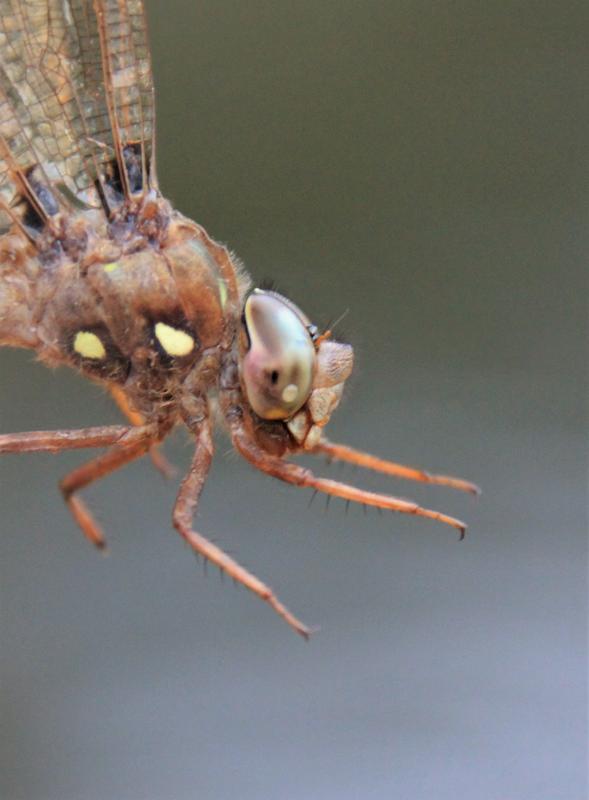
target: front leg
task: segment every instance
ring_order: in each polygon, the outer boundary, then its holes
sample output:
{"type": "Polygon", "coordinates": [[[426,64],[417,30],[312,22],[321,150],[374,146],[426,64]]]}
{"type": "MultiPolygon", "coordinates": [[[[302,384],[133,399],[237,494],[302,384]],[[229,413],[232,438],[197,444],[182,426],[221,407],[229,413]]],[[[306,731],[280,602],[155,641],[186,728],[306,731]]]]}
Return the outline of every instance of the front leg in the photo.
{"type": "Polygon", "coordinates": [[[342,444],[334,444],[323,437],[311,452],[320,455],[325,455],[330,460],[347,462],[360,467],[403,479],[444,486],[467,492],[474,495],[480,495],[481,491],[477,485],[463,479],[445,475],[433,474],[427,471],[386,460],[342,444]]]}
{"type": "Polygon", "coordinates": [[[190,468],[182,483],[173,512],[173,523],[175,528],[195,552],[214,563],[236,581],[240,583],[270,605],[291,627],[305,638],[309,638],[310,630],[299,620],[279,601],[270,588],[249,572],[214,544],[192,529],[192,522],[200,496],[209,470],[213,455],[213,445],[210,424],[208,418],[191,427],[196,437],[196,448],[190,468]]]}
{"type": "Polygon", "coordinates": [[[367,491],[334,480],[316,477],[313,472],[294,463],[285,461],[264,451],[251,436],[239,416],[228,417],[233,444],[245,459],[258,469],[283,481],[302,487],[308,487],[332,496],[336,496],[349,501],[403,513],[411,514],[432,519],[446,524],[458,530],[462,539],[466,529],[465,524],[454,518],[439,512],[422,507],[415,503],[391,496],[367,491]]]}

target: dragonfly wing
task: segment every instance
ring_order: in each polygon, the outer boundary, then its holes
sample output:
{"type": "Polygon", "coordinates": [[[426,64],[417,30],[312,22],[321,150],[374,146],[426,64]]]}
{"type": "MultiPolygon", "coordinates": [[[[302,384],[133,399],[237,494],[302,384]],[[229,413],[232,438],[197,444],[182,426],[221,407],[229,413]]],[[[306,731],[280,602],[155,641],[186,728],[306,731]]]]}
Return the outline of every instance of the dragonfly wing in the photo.
{"type": "Polygon", "coordinates": [[[60,211],[101,208],[109,216],[134,195],[156,188],[154,141],[154,96],[144,8],[140,0],[0,0],[0,203],[4,230],[15,221],[23,227],[42,229],[60,211]]]}

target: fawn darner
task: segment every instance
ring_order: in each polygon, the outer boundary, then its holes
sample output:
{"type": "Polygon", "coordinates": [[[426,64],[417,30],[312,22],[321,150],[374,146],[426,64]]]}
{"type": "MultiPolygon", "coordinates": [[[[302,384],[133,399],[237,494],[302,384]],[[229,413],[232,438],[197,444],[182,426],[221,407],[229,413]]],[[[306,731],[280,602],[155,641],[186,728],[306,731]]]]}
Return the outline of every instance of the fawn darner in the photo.
{"type": "Polygon", "coordinates": [[[193,549],[263,599],[297,631],[307,637],[308,629],[284,607],[268,587],[193,528],[192,521],[213,455],[212,416],[221,418],[237,451],[256,468],[286,482],[359,503],[433,519],[465,532],[461,521],[403,500],[323,478],[289,460],[289,456],[304,453],[323,455],[395,476],[476,492],[474,484],[392,463],[329,441],[323,431],[337,405],[353,363],[353,349],[316,327],[296,305],[276,292],[254,288],[239,261],[200,226],[177,212],[159,192],[156,173],[154,96],[144,10],[139,0],[47,0],[32,3],[0,0],[0,58],[0,345],[31,348],[46,365],[68,365],[105,386],[128,420],[126,425],[0,435],[0,453],[107,447],[103,453],[66,476],[60,485],[66,504],[89,541],[104,548],[104,536],[78,494],[87,485],[147,453],[162,472],[169,468],[157,447],[177,424],[184,424],[194,436],[194,454],[173,510],[173,525],[193,549]]]}

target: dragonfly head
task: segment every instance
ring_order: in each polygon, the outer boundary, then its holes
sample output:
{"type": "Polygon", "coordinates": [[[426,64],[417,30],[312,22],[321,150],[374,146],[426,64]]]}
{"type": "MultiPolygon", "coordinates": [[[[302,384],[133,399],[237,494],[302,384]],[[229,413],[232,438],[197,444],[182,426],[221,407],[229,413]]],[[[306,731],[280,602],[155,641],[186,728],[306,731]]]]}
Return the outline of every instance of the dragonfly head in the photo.
{"type": "Polygon", "coordinates": [[[313,449],[320,439],[321,431],[340,401],[344,383],[351,371],[353,363],[353,351],[351,346],[330,340],[326,334],[320,335],[317,329],[297,306],[276,292],[256,289],[245,300],[242,326],[240,372],[242,386],[252,410],[263,420],[284,422],[298,445],[306,449],[313,449]]]}

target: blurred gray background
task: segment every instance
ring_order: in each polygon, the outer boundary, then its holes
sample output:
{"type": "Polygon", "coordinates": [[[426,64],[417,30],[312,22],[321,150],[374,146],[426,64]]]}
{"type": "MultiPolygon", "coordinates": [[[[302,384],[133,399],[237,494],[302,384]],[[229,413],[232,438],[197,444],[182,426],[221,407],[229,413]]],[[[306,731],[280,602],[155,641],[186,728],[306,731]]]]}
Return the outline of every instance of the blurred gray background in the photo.
{"type": "MultiPolygon", "coordinates": [[[[370,799],[583,800],[586,796],[586,316],[585,302],[587,101],[587,7],[585,2],[326,2],[153,2],[148,2],[159,105],[159,172],[165,193],[241,256],[257,281],[272,278],[320,324],[349,311],[338,332],[356,348],[357,366],[344,402],[329,427],[330,437],[401,461],[472,478],[485,489],[480,500],[317,463],[318,471],[413,498],[471,523],[465,543],[435,523],[330,505],[259,475],[232,454],[224,437],[199,510],[198,527],[270,583],[295,612],[322,631],[305,645],[259,600],[202,570],[170,527],[174,489],[144,463],[129,467],[85,494],[109,534],[111,557],[100,558],[77,531],[56,490],[57,479],[84,456],[12,456],[1,459],[1,799],[6,800],[370,799]]],[[[53,373],[33,363],[30,352],[1,351],[0,424],[2,432],[106,423],[119,419],[102,391],[66,370],[53,373]]],[[[188,437],[178,433],[167,452],[183,468],[190,455],[188,437]]]]}

